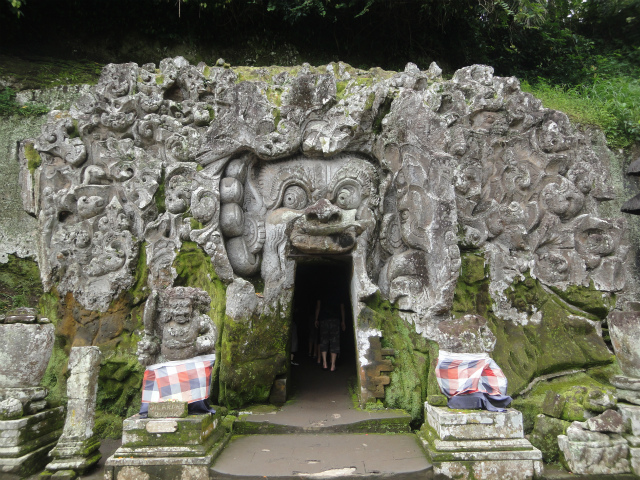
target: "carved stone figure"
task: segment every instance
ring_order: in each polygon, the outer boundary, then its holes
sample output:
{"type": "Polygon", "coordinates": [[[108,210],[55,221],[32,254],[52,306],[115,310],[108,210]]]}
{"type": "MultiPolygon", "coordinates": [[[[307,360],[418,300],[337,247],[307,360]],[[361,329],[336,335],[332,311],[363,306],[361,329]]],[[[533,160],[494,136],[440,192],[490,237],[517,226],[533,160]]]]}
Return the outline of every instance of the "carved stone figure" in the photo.
{"type": "Polygon", "coordinates": [[[190,287],[174,287],[158,291],[154,290],[149,297],[145,305],[144,316],[144,336],[138,344],[138,358],[141,364],[145,366],[165,361],[182,360],[214,352],[216,339],[216,328],[210,318],[205,314],[209,309],[211,300],[208,294],[202,290],[190,287]]]}

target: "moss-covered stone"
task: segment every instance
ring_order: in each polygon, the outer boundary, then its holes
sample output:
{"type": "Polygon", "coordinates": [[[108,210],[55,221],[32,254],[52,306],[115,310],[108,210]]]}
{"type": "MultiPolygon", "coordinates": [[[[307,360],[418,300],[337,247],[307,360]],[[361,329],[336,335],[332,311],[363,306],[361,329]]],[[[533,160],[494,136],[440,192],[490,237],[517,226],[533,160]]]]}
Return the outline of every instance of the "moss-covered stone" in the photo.
{"type": "Polygon", "coordinates": [[[616,300],[615,295],[599,291],[594,286],[592,280],[590,286],[586,287],[579,285],[570,285],[564,290],[552,287],[552,290],[561,298],[568,303],[577,307],[584,311],[592,314],[601,319],[605,319],[614,306],[616,300]]]}
{"type": "Polygon", "coordinates": [[[534,395],[536,396],[514,398],[511,407],[520,411],[523,417],[523,425],[524,433],[527,434],[533,430],[536,417],[541,413],[544,400],[545,397],[541,395],[534,395]]]}
{"type": "Polygon", "coordinates": [[[35,307],[43,293],[43,290],[40,279],[40,272],[37,264],[34,260],[20,258],[9,254],[7,263],[0,263],[0,315],[14,308],[21,307],[35,307]]]}
{"type": "Polygon", "coordinates": [[[577,293],[570,299],[577,308],[569,304],[567,300],[545,289],[527,272],[503,292],[515,308],[530,317],[535,314],[539,320],[524,325],[499,318],[493,311],[493,302],[489,292],[488,266],[484,262],[481,252],[474,250],[463,250],[461,271],[454,296],[453,315],[460,316],[471,312],[486,317],[497,340],[492,356],[507,376],[510,395],[523,390],[533,378],[544,374],[588,366],[605,365],[613,362],[613,357],[592,323],[579,317],[598,321],[596,314],[601,314],[608,301],[599,291],[597,296],[589,290],[588,297],[593,299],[599,295],[600,301],[597,306],[589,307],[586,313],[578,308],[585,307],[586,303],[577,304],[577,293]]]}
{"type": "Polygon", "coordinates": [[[537,448],[541,450],[543,456],[543,460],[548,463],[553,462],[557,460],[560,452],[557,439],[558,435],[566,434],[566,430],[572,423],[543,415],[538,415],[535,421],[535,425],[529,439],[532,444],[537,448]]]}
{"type": "Polygon", "coordinates": [[[392,359],[394,370],[390,374],[391,382],[385,389],[385,398],[384,403],[386,407],[403,409],[410,413],[413,423],[421,422],[423,415],[424,402],[428,394],[440,394],[436,384],[433,360],[437,360],[437,344],[426,339],[416,333],[414,328],[402,319],[393,305],[376,295],[367,301],[367,307],[372,314],[367,319],[369,326],[380,329],[382,333],[382,348],[393,348],[396,354],[392,359]]]}
{"type": "Polygon", "coordinates": [[[278,303],[273,311],[267,309],[260,315],[255,315],[246,321],[238,322],[226,317],[218,353],[219,377],[219,403],[231,408],[235,408],[252,403],[260,403],[268,401],[271,388],[276,376],[286,374],[289,355],[291,305],[285,297],[285,304],[278,303]]]}
{"type": "Polygon", "coordinates": [[[42,164],[42,160],[38,151],[34,148],[33,143],[27,142],[29,143],[25,143],[24,149],[24,153],[27,160],[27,168],[33,176],[34,171],[42,164]]]}

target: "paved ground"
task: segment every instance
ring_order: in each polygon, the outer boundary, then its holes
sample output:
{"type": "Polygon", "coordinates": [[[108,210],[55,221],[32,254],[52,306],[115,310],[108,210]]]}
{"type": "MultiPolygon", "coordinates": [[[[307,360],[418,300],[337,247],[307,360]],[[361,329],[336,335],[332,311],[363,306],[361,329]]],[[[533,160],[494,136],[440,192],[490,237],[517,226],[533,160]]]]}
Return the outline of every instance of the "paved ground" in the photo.
{"type": "Polygon", "coordinates": [[[306,357],[301,359],[298,366],[292,366],[292,374],[291,379],[293,399],[278,409],[270,407],[258,407],[254,409],[246,409],[252,413],[242,419],[249,422],[262,422],[299,427],[306,430],[320,430],[327,428],[375,419],[407,417],[406,413],[389,410],[365,411],[358,409],[349,390],[349,383],[355,384],[356,368],[354,363],[344,364],[339,364],[336,372],[325,371],[311,359],[306,357]]]}
{"type": "Polygon", "coordinates": [[[217,478],[235,478],[239,479],[260,478],[298,478],[306,476],[312,478],[343,478],[353,476],[360,478],[385,476],[399,478],[402,473],[416,479],[428,478],[431,472],[430,467],[414,434],[289,434],[287,435],[255,435],[235,437],[214,464],[213,469],[217,478]]]}

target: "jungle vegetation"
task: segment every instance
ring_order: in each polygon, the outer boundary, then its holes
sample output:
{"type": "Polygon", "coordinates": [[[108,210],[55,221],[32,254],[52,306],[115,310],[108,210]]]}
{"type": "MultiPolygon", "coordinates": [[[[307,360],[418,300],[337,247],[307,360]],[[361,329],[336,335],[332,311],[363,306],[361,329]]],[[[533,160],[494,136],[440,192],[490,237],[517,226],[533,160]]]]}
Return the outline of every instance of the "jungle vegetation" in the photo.
{"type": "Polygon", "coordinates": [[[291,65],[306,62],[316,65],[341,60],[360,68],[380,67],[397,71],[410,61],[425,69],[433,60],[449,75],[459,67],[477,63],[492,65],[498,75],[514,75],[523,80],[523,87],[543,99],[544,105],[566,111],[578,122],[602,126],[612,148],[628,148],[640,141],[640,0],[189,0],[59,0],[51,3],[32,0],[0,0],[0,75],[26,79],[13,89],[31,85],[38,76],[21,73],[21,67],[10,65],[16,57],[45,65],[40,70],[61,78],[95,81],[101,65],[110,62],[157,62],[165,56],[181,54],[193,62],[204,61],[211,64],[221,57],[233,65],[291,65]]]}

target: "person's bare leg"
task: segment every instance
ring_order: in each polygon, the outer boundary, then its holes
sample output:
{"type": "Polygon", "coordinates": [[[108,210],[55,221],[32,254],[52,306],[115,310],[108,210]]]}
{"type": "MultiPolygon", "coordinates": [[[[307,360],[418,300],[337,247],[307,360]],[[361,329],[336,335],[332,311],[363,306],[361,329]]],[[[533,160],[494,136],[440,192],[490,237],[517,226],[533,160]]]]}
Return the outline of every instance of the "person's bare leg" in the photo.
{"type": "MultiPolygon", "coordinates": [[[[337,353],[331,353],[331,371],[335,371],[336,369],[336,365],[337,353]]],[[[324,355],[324,352],[323,353],[324,355]]]]}
{"type": "Polygon", "coordinates": [[[327,353],[326,351],[322,351],[321,354],[322,358],[323,368],[326,369],[328,368],[327,363],[327,353]]]}

